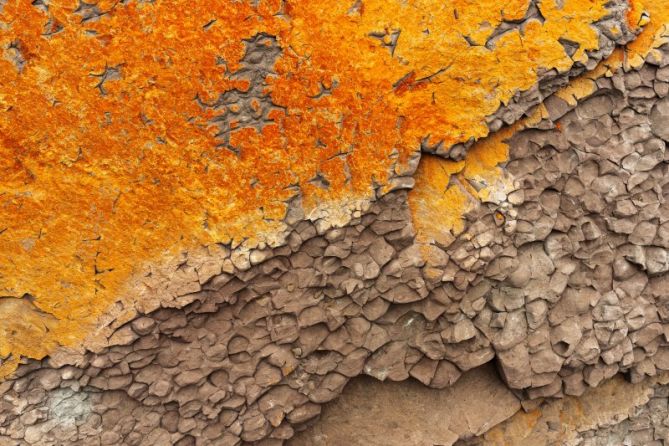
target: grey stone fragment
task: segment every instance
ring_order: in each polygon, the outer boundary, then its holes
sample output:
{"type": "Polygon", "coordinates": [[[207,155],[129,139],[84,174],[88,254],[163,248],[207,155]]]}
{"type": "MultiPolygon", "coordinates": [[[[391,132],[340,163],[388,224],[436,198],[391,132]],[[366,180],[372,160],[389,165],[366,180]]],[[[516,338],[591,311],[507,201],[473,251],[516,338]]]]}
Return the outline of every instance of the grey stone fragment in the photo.
{"type": "Polygon", "coordinates": [[[652,109],[649,117],[652,131],[657,136],[666,141],[669,140],[669,98],[665,98],[656,102],[652,109]]]}

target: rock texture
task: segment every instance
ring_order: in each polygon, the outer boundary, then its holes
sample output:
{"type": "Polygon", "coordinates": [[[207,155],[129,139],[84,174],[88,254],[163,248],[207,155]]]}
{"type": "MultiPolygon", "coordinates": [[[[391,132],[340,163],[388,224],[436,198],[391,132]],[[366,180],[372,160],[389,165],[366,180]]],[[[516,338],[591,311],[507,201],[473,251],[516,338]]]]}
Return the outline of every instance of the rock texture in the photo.
{"type": "Polygon", "coordinates": [[[491,363],[464,374],[453,386],[442,390],[431,389],[414,380],[391,383],[382,383],[368,377],[356,378],[348,384],[339,398],[325,406],[318,421],[286,443],[291,446],[325,446],[329,445],[374,446],[435,445],[451,446],[459,439],[476,437],[486,432],[493,426],[513,416],[520,408],[520,402],[499,377],[491,363]]]}
{"type": "Polygon", "coordinates": [[[287,442],[290,446],[313,445],[321,446],[345,444],[357,445],[396,444],[475,446],[473,445],[517,445],[521,446],[601,444],[630,445],[662,444],[666,439],[665,432],[667,377],[666,373],[633,385],[619,374],[599,387],[589,389],[580,397],[569,396],[561,399],[554,399],[538,408],[525,411],[520,408],[520,402],[507,388],[490,366],[484,366],[463,374],[462,378],[450,388],[442,391],[429,390],[412,381],[384,384],[361,378],[351,381],[339,399],[326,405],[319,421],[287,442]]]}
{"type": "Polygon", "coordinates": [[[300,219],[339,228],[365,212],[369,203],[394,190],[411,188],[421,148],[459,159],[471,141],[485,137],[507,113],[506,123],[536,103],[559,84],[608,55],[615,45],[627,44],[639,30],[641,10],[624,0],[510,1],[500,10],[497,0],[475,3],[457,0],[448,6],[434,0],[341,2],[280,0],[150,1],[7,0],[0,11],[0,77],[5,93],[0,99],[2,178],[0,185],[0,296],[27,300],[31,304],[1,320],[0,375],[7,376],[25,358],[42,359],[58,345],[79,347],[116,312],[147,311],[139,282],[148,271],[160,269],[178,284],[180,254],[201,258],[200,247],[215,250],[218,243],[247,255],[250,250],[282,247],[300,219]],[[18,321],[27,314],[44,315],[44,323],[26,330],[18,321]]]}
{"type": "MultiPolygon", "coordinates": [[[[67,316],[44,316],[40,297],[2,298],[0,306],[24,317],[0,323],[7,342],[0,346],[1,362],[16,369],[0,384],[0,444],[279,445],[318,419],[323,405],[338,398],[350,380],[364,374],[382,381],[416,380],[431,389],[448,389],[468,370],[459,387],[439,393],[461,401],[473,387],[510,403],[486,416],[465,403],[450,420],[431,431],[442,444],[485,439],[485,431],[522,407],[528,412],[559,397],[579,396],[622,373],[635,385],[669,369],[669,159],[669,44],[659,47],[641,65],[616,64],[623,53],[613,47],[633,39],[629,17],[636,17],[633,6],[611,1],[597,21],[573,22],[597,35],[597,50],[588,51],[568,38],[558,42],[571,61],[566,68],[537,72],[536,81],[503,102],[490,101],[485,129],[499,132],[475,144],[468,138],[459,142],[448,132],[435,140],[421,126],[423,146],[382,155],[389,175],[367,195],[361,193],[341,206],[310,207],[304,203],[320,197],[301,192],[284,196],[283,233],[251,246],[234,239],[184,251],[169,263],[148,265],[130,284],[134,299],[114,301],[82,344],[59,342],[67,316]],[[555,92],[572,76],[595,67],[605,56],[591,92],[569,95],[569,89],[555,92]],[[424,174],[419,164],[446,171],[447,186],[435,192],[412,176],[424,174]],[[460,197],[468,204],[456,223],[433,221],[442,209],[447,217],[460,203],[447,201],[460,197]],[[492,361],[509,391],[494,383],[492,361]],[[482,175],[483,164],[502,174],[482,175]],[[34,347],[21,340],[30,333],[34,347]]],[[[230,88],[213,99],[195,98],[196,106],[210,114],[218,148],[244,159],[239,144],[271,131],[270,115],[290,110],[266,95],[272,79],[286,74],[282,63],[288,31],[282,28],[276,34],[254,33],[245,41],[238,68],[227,75],[228,82],[248,81],[246,88],[230,88]],[[233,131],[242,125],[246,139],[233,131]]],[[[576,440],[588,445],[616,437],[637,444],[664,440],[663,417],[650,415],[666,406],[662,381],[650,381],[653,394],[625,422],[583,428],[576,440]]],[[[483,44],[476,35],[466,36],[468,45],[495,52],[505,36],[532,35],[542,23],[562,22],[529,1],[521,16],[500,24],[483,44]]],[[[430,82],[411,74],[392,85],[400,98],[430,82]]],[[[108,83],[125,78],[123,69],[106,66],[95,87],[104,97],[108,83]]],[[[371,34],[393,58],[399,33],[371,34]]],[[[20,44],[9,47],[18,76],[29,65],[20,44]]],[[[329,176],[319,169],[307,182],[319,190],[335,189],[329,176]]],[[[83,2],[75,12],[87,23],[107,13],[83,2]]],[[[424,424],[439,414],[415,414],[424,424]]],[[[370,442],[388,445],[390,440],[360,436],[370,442]]],[[[351,14],[362,14],[363,2],[354,3],[351,14]]],[[[336,87],[321,84],[320,98],[336,87]]],[[[301,437],[302,444],[319,441],[313,435],[301,437]]],[[[33,3],[33,7],[50,12],[50,5],[33,3]]],[[[566,2],[561,8],[576,8],[580,3],[566,2]]],[[[409,432],[406,441],[423,441],[409,432]]],[[[96,276],[107,271],[95,263],[96,276]]]]}
{"type": "Polygon", "coordinates": [[[457,446],[488,445],[505,445],[510,444],[524,446],[543,444],[559,445],[661,445],[666,443],[667,383],[667,374],[663,372],[660,376],[635,384],[625,381],[620,375],[598,387],[587,390],[581,397],[568,397],[550,402],[539,409],[519,413],[479,437],[459,441],[457,446]]]}

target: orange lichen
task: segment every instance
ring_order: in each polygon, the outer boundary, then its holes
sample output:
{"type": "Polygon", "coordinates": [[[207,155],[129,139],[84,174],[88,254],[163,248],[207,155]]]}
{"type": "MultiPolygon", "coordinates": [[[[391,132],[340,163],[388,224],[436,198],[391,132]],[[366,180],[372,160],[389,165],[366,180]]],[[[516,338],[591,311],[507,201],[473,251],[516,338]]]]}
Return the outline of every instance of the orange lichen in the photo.
{"type": "Polygon", "coordinates": [[[57,345],[55,339],[49,334],[57,322],[53,316],[42,312],[30,302],[29,298],[5,298],[0,300],[0,313],[5,317],[0,326],[0,337],[3,341],[0,345],[0,357],[10,357],[6,364],[0,364],[0,376],[2,376],[3,367],[9,369],[16,366],[22,355],[33,354],[36,350],[41,357],[46,355],[57,345]]]}
{"type": "Polygon", "coordinates": [[[464,228],[463,213],[471,209],[475,203],[474,199],[464,188],[463,183],[450,181],[464,169],[464,162],[447,161],[431,155],[425,155],[422,160],[416,173],[416,184],[410,195],[410,203],[419,240],[426,243],[433,241],[446,247],[452,240],[453,236],[461,233],[464,228]]]}
{"type": "MultiPolygon", "coordinates": [[[[307,214],[324,204],[372,197],[374,183],[386,183],[392,165],[400,170],[425,136],[448,145],[487,135],[484,117],[536,82],[539,68],[566,70],[599,44],[592,23],[607,15],[606,0],[570,0],[539,3],[545,21],[528,20],[523,29],[504,33],[490,49],[482,46],[502,21],[522,18],[528,0],[507,1],[501,13],[498,1],[366,0],[357,7],[354,2],[251,0],[139,2],[52,0],[47,7],[25,0],[8,0],[0,14],[0,111],[0,296],[31,295],[35,308],[55,319],[43,338],[31,338],[30,332],[18,328],[15,342],[0,337],[0,345],[10,345],[13,362],[20,356],[42,358],[45,346],[81,342],[93,323],[121,294],[125,285],[144,262],[154,262],[185,249],[217,242],[262,247],[285,229],[286,202],[299,191],[307,214]],[[218,111],[201,107],[196,99],[208,104],[228,90],[249,91],[250,81],[233,76],[239,71],[248,40],[261,33],[276,37],[282,52],[265,87],[276,107],[260,131],[231,119],[230,143],[239,153],[217,147],[216,128],[209,123],[218,111]],[[557,39],[564,37],[580,45],[570,59],[557,39]],[[393,87],[412,72],[411,89],[393,87]],[[327,188],[310,181],[318,174],[327,180],[327,188]],[[400,32],[395,47],[392,39],[373,36],[400,32]]],[[[8,319],[22,315],[6,309],[0,324],[6,331],[8,319]]]]}
{"type": "MultiPolygon", "coordinates": [[[[468,152],[464,161],[455,162],[432,156],[426,156],[422,159],[416,174],[416,185],[409,195],[409,203],[412,214],[418,242],[425,245],[435,243],[446,247],[452,239],[464,230],[464,215],[476,207],[480,201],[495,201],[504,200],[506,192],[511,186],[510,180],[506,178],[499,165],[508,160],[508,145],[505,141],[530,121],[523,120],[511,126],[506,127],[475,144],[468,152]],[[473,188],[472,183],[478,186],[473,188]]],[[[426,255],[430,250],[424,250],[426,255]]]]}
{"type": "Polygon", "coordinates": [[[661,373],[657,376],[634,384],[627,381],[619,374],[595,387],[587,389],[585,393],[579,397],[571,396],[553,400],[530,412],[518,411],[515,415],[487,431],[481,438],[481,444],[489,446],[506,445],[533,446],[537,444],[577,444],[577,434],[625,419],[640,406],[646,404],[653,393],[653,387],[666,383],[668,375],[661,373]],[[552,429],[547,426],[553,424],[552,429]]]}
{"type": "MultiPolygon", "coordinates": [[[[639,66],[647,56],[651,55],[662,44],[669,42],[669,2],[665,0],[632,0],[631,3],[635,15],[630,20],[634,21],[636,18],[638,25],[644,25],[644,28],[640,34],[635,40],[625,47],[627,64],[631,66],[639,66]]],[[[661,59],[660,54],[655,56],[661,59]]]]}
{"type": "Polygon", "coordinates": [[[644,27],[635,40],[631,42],[623,48],[618,48],[605,60],[599,63],[595,69],[571,81],[570,84],[556,93],[561,98],[571,105],[575,105],[578,99],[594,93],[597,87],[595,80],[603,76],[610,76],[618,69],[622,67],[637,67],[661,45],[669,41],[669,2],[665,0],[643,3],[638,0],[631,0],[628,15],[628,20],[632,28],[644,27]]]}
{"type": "Polygon", "coordinates": [[[541,417],[541,412],[538,408],[528,412],[520,411],[516,413],[513,418],[515,423],[508,428],[509,432],[505,431],[500,428],[496,427],[493,428],[485,434],[485,443],[491,445],[505,445],[508,437],[523,439],[528,437],[541,417]]]}

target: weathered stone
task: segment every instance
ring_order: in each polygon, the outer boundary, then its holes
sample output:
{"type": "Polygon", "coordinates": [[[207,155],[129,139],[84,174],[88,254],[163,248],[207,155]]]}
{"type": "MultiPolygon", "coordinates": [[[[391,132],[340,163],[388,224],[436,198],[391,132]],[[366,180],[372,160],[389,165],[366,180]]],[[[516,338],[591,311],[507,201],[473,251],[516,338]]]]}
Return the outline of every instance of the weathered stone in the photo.
{"type": "Polygon", "coordinates": [[[557,326],[551,329],[550,338],[551,343],[555,352],[564,357],[570,356],[576,348],[582,337],[582,329],[576,318],[569,318],[557,326]]]}
{"type": "MultiPolygon", "coordinates": [[[[460,225],[431,220],[444,235],[428,236],[411,194],[422,188],[416,151],[407,165],[395,151],[388,180],[373,176],[378,183],[370,202],[342,204],[343,209],[328,209],[334,220],[302,206],[306,185],[292,186],[287,216],[275,220],[286,227],[286,236],[257,243],[234,238],[229,244],[183,253],[167,272],[153,270],[143,278],[142,302],[134,309],[119,301],[99,326],[102,339],[84,352],[55,353],[49,361],[27,361],[6,386],[0,385],[0,438],[7,433],[35,444],[91,442],[141,444],[238,444],[242,441],[272,445],[292,437],[297,426],[319,415],[321,404],[337,398],[348,380],[364,372],[381,380],[405,380],[411,377],[433,388],[450,388],[463,372],[495,359],[508,387],[531,399],[583,394],[586,385],[600,385],[620,371],[636,382],[666,369],[667,320],[665,274],[669,271],[666,190],[665,133],[662,128],[664,99],[656,100],[664,72],[649,64],[618,71],[611,65],[611,76],[586,82],[601,89],[588,97],[554,95],[545,104],[552,120],[523,121],[513,136],[503,138],[509,150],[509,161],[495,166],[498,184],[485,175],[472,175],[473,156],[488,155],[485,144],[468,152],[469,144],[423,149],[458,159],[462,166],[434,190],[462,192],[469,200],[460,225]],[[55,426],[53,413],[72,413],[72,421],[94,411],[84,427],[55,426]]],[[[511,415],[495,406],[492,414],[481,408],[453,422],[432,441],[450,442],[486,432],[489,423],[511,415]]],[[[492,128],[512,122],[528,110],[519,106],[522,101],[537,103],[565,79],[555,70],[544,84],[518,94],[508,107],[486,120],[492,128]]],[[[277,39],[269,39],[257,48],[247,41],[242,71],[263,80],[274,65],[277,39]]],[[[602,40],[622,31],[611,17],[626,16],[621,4],[612,16],[593,26],[602,40]]],[[[229,90],[223,100],[252,96],[270,84],[250,82],[249,91],[229,90]]],[[[324,190],[337,183],[328,168],[308,182],[324,190]]],[[[641,442],[653,441],[639,419],[639,427],[626,437],[641,442]]],[[[585,68],[592,68],[598,53],[587,50],[585,68]]],[[[262,195],[268,185],[261,180],[250,187],[262,195]]],[[[565,52],[575,54],[579,46],[564,40],[565,52]]],[[[664,64],[663,49],[655,50],[656,65],[664,64]]],[[[533,21],[540,14],[533,4],[526,13],[533,21]]],[[[523,401],[525,409],[539,408],[539,401],[523,401]]],[[[502,23],[504,34],[517,23],[511,19],[502,23]]],[[[239,110],[242,124],[250,117],[246,108],[239,110]]],[[[505,399],[515,412],[519,402],[505,399]]],[[[229,110],[235,101],[214,108],[229,110]]],[[[560,425],[550,419],[548,430],[560,425]]]]}
{"type": "Polygon", "coordinates": [[[510,348],[523,341],[527,336],[527,319],[523,310],[518,310],[507,314],[502,331],[491,340],[496,349],[501,350],[505,350],[510,348]]]}
{"type": "Polygon", "coordinates": [[[522,344],[518,344],[508,350],[498,353],[497,357],[498,359],[502,376],[505,381],[511,388],[518,389],[528,388],[531,384],[531,374],[530,357],[526,347],[522,344]]]}
{"type": "Polygon", "coordinates": [[[444,330],[441,334],[442,338],[447,342],[452,343],[458,343],[472,338],[476,336],[477,331],[473,323],[468,319],[463,319],[452,326],[444,330]]]}

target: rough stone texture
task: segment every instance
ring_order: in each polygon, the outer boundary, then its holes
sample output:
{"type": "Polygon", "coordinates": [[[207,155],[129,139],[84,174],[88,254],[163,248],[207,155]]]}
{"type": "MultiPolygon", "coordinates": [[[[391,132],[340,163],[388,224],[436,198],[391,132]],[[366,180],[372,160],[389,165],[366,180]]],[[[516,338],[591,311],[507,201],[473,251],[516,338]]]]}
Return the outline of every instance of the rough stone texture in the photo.
{"type": "Polygon", "coordinates": [[[539,408],[525,412],[521,410],[506,421],[496,426],[500,419],[508,417],[517,405],[513,398],[501,397],[503,387],[498,387],[498,392],[491,392],[491,386],[498,381],[486,371],[478,370],[467,373],[447,394],[437,396],[435,391],[425,394],[409,382],[383,386],[370,384],[347,389],[339,400],[327,406],[321,417],[321,421],[295,437],[289,445],[384,444],[454,444],[458,446],[501,445],[535,446],[540,445],[663,445],[669,441],[669,429],[667,421],[667,398],[669,391],[666,374],[635,384],[627,382],[619,375],[599,387],[587,390],[582,396],[553,400],[539,408]],[[452,421],[468,422],[467,429],[457,425],[454,433],[447,428],[452,421]],[[477,429],[491,429],[479,437],[469,436],[477,429]],[[486,378],[481,380],[469,378],[474,376],[486,378]],[[428,414],[421,413],[428,407],[428,414]]]}
{"type": "Polygon", "coordinates": [[[625,380],[619,375],[596,388],[588,389],[582,396],[553,400],[539,408],[526,412],[520,411],[515,415],[477,438],[464,439],[458,442],[456,446],[493,445],[506,445],[511,444],[521,446],[548,445],[646,445],[658,446],[666,443],[667,391],[667,373],[662,373],[658,377],[634,384],[625,380]]]}
{"type": "Polygon", "coordinates": [[[427,389],[412,381],[388,384],[381,384],[360,377],[348,385],[339,399],[325,406],[319,421],[294,437],[287,444],[291,446],[313,445],[320,446],[345,444],[358,445],[418,445],[495,446],[510,445],[519,446],[605,444],[628,445],[661,444],[652,442],[665,439],[667,373],[632,385],[619,374],[599,387],[589,389],[580,397],[569,396],[552,400],[538,408],[525,411],[520,409],[520,403],[499,379],[493,369],[488,365],[465,373],[462,378],[449,389],[437,391],[427,389]],[[656,438],[641,437],[649,432],[656,438]]]}
{"type": "MultiPolygon", "coordinates": [[[[434,247],[426,259],[415,239],[405,190],[384,195],[347,226],[325,230],[307,220],[297,223],[284,248],[252,252],[242,257],[224,247],[205,265],[191,266],[186,258],[179,270],[183,277],[172,301],[162,300],[161,307],[120,325],[110,336],[108,346],[82,355],[56,356],[20,367],[16,377],[1,384],[4,408],[0,434],[29,444],[86,443],[92,439],[141,445],[165,441],[180,444],[232,444],[264,440],[280,442],[320,413],[320,405],[338,397],[349,379],[363,373],[381,380],[401,381],[412,377],[430,387],[443,388],[454,384],[462,373],[495,359],[507,385],[529,400],[580,394],[623,371],[635,382],[669,368],[665,335],[669,245],[664,233],[669,220],[665,198],[668,166],[663,138],[664,97],[639,94],[656,82],[658,67],[649,65],[604,79],[597,93],[580,101],[576,107],[537,125],[512,137],[507,170],[513,175],[521,198],[483,205],[470,215],[466,229],[448,246],[434,247]]],[[[147,285],[161,280],[147,277],[147,285]]]]}
{"type": "MultiPolygon", "coordinates": [[[[306,215],[298,194],[287,201],[285,243],[261,244],[252,249],[230,242],[185,252],[171,264],[151,267],[131,288],[138,294],[131,309],[120,300],[107,312],[82,349],[50,348],[48,358],[25,361],[12,376],[0,383],[0,444],[75,444],[278,445],[318,419],[322,405],[340,396],[349,380],[364,374],[382,381],[415,380],[435,390],[453,386],[464,373],[494,361],[505,384],[517,396],[498,390],[510,404],[489,417],[496,422],[514,413],[519,400],[528,411],[551,399],[580,395],[622,373],[636,384],[669,368],[669,204],[669,157],[666,153],[669,121],[669,45],[640,67],[620,69],[597,79],[595,92],[570,103],[557,94],[545,100],[536,121],[530,119],[508,139],[509,154],[503,170],[510,180],[465,215],[463,227],[431,243],[423,237],[412,178],[420,158],[417,152],[392,168],[387,184],[376,186],[373,197],[344,210],[344,222],[336,225],[325,215],[306,215]]],[[[267,115],[252,111],[253,98],[272,109],[263,87],[279,52],[276,38],[258,33],[246,43],[238,76],[255,81],[247,92],[230,90],[211,102],[198,99],[198,106],[213,113],[219,147],[234,153],[239,149],[229,135],[237,121],[261,133],[267,124],[267,115]],[[222,108],[241,101],[238,119],[231,119],[222,108]]],[[[566,72],[549,74],[489,119],[490,130],[512,123],[573,75],[588,68],[632,36],[624,29],[614,36],[612,27],[622,19],[621,3],[611,2],[611,16],[593,28],[602,41],[600,49],[566,72]]],[[[587,445],[608,437],[639,444],[663,441],[663,421],[647,415],[665,406],[664,387],[656,386],[654,396],[624,423],[587,427],[578,438],[587,445]]],[[[468,416],[466,411],[433,433],[445,444],[483,433],[482,411],[468,416]]],[[[493,385],[493,379],[470,378],[492,373],[490,367],[467,374],[461,387],[445,391],[456,398],[471,387],[493,385]]],[[[536,9],[531,1],[521,23],[501,24],[499,33],[527,31],[523,21],[537,23],[536,9]]],[[[43,319],[30,298],[1,300],[1,304],[43,319]]],[[[465,142],[448,153],[453,160],[470,157],[478,148],[465,142]]],[[[97,88],[104,95],[106,81],[118,81],[119,69],[106,67],[97,88]]],[[[491,185],[454,179],[465,193],[473,194],[491,185]]],[[[102,12],[84,3],[77,11],[86,20],[93,20],[102,12]]],[[[14,64],[20,73],[26,68],[19,45],[12,46],[14,64]]],[[[395,86],[396,91],[419,87],[411,76],[395,86]]],[[[444,155],[442,145],[427,142],[422,151],[444,155]]],[[[328,178],[318,174],[309,183],[327,190],[328,178]]],[[[392,55],[398,37],[380,38],[392,55]]],[[[0,360],[17,361],[10,350],[0,360]]],[[[574,51],[573,44],[564,41],[565,50],[574,51]]],[[[50,319],[41,332],[51,332],[50,319]]]]}
{"type": "Polygon", "coordinates": [[[178,259],[186,256],[192,265],[209,262],[219,243],[236,251],[233,266],[244,270],[251,249],[256,262],[284,244],[302,218],[324,227],[341,226],[362,215],[378,195],[412,187],[421,148],[458,158],[470,142],[489,135],[491,116],[508,110],[509,120],[538,102],[559,82],[604,58],[617,45],[627,44],[640,30],[641,7],[624,0],[507,1],[501,8],[497,0],[439,2],[435,0],[388,1],[178,0],[135,1],[129,0],[5,0],[0,9],[0,80],[6,92],[0,99],[2,179],[0,191],[0,300],[21,299],[25,303],[3,305],[10,317],[0,319],[0,376],[9,375],[24,358],[41,360],[60,345],[93,349],[108,320],[156,309],[140,285],[147,271],[162,276],[167,299],[194,289],[178,259]],[[30,317],[38,323],[21,324],[30,317]]]}
{"type": "Polygon", "coordinates": [[[351,381],[337,400],[325,405],[319,421],[286,443],[291,446],[326,446],[331,445],[374,446],[437,445],[450,446],[460,439],[471,438],[482,434],[520,410],[520,402],[500,379],[492,363],[465,373],[453,386],[442,390],[431,389],[414,380],[394,383],[381,383],[370,378],[357,378],[351,381]]]}

